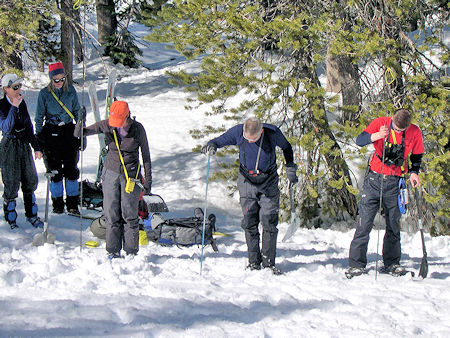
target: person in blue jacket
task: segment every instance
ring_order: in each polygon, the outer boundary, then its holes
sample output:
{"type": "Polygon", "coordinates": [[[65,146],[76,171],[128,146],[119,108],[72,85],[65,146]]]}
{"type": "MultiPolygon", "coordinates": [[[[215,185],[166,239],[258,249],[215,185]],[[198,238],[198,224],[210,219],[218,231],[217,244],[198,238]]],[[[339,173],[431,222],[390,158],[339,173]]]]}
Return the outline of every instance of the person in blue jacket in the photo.
{"type": "Polygon", "coordinates": [[[283,151],[286,163],[287,177],[291,184],[297,183],[296,166],[294,162],[292,147],[278,127],[270,124],[263,123],[255,117],[250,117],[242,124],[236,125],[218,137],[211,140],[202,148],[202,152],[214,154],[217,149],[230,145],[237,145],[239,149],[239,156],[240,166],[237,183],[240,196],[240,202],[243,214],[242,227],[245,232],[250,270],[261,270],[261,264],[263,268],[270,268],[274,274],[281,274],[280,270],[275,267],[278,217],[279,209],[279,198],[280,194],[278,186],[279,177],[277,171],[275,148],[280,147],[283,151]],[[260,234],[258,228],[260,221],[263,229],[262,236],[262,246],[260,249],[260,234]]]}
{"type": "Polygon", "coordinates": [[[21,91],[22,81],[16,74],[7,74],[2,77],[1,84],[5,95],[0,101],[0,128],[4,134],[0,146],[0,166],[2,170],[2,177],[4,188],[3,196],[4,200],[3,207],[5,219],[9,224],[11,229],[17,228],[16,198],[18,197],[18,191],[20,187],[22,188],[26,220],[35,227],[43,227],[43,223],[37,215],[38,209],[34,193],[37,187],[38,179],[34,161],[32,155],[30,145],[34,148],[35,159],[41,159],[42,155],[39,145],[35,136],[32,123],[21,91]]]}
{"type": "Polygon", "coordinates": [[[64,186],[66,193],[66,199],[65,204],[68,212],[73,213],[78,213],[79,193],[79,183],[78,185],[79,172],[77,165],[79,157],[79,150],[80,140],[73,136],[75,124],[78,119],[80,107],[76,91],[73,85],[68,84],[64,68],[61,62],[57,62],[49,65],[49,70],[50,84],[39,92],[35,118],[35,123],[36,133],[44,154],[44,161],[47,171],[58,171],[58,174],[52,178],[50,188],[53,205],[53,212],[59,214],[64,212],[64,186]]]}

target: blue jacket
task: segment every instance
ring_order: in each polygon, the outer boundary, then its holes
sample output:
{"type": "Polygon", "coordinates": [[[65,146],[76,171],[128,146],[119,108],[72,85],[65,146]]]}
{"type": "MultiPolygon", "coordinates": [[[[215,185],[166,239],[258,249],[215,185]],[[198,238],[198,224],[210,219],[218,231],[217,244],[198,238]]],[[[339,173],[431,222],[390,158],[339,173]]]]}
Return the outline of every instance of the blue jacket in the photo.
{"type": "Polygon", "coordinates": [[[72,119],[52,95],[49,89],[51,87],[59,99],[74,116],[76,124],[78,117],[78,111],[80,110],[80,106],[75,88],[71,85],[68,86],[67,90],[53,88],[49,85],[48,87],[42,89],[39,94],[38,99],[35,117],[35,122],[36,134],[39,134],[42,130],[44,122],[47,123],[57,125],[63,122],[64,124],[73,123],[72,119]]]}
{"type": "Polygon", "coordinates": [[[254,170],[256,166],[257,155],[262,140],[262,147],[259,160],[258,169],[263,172],[267,172],[271,167],[276,166],[276,157],[275,150],[276,146],[280,147],[283,151],[284,156],[287,164],[293,163],[293,152],[291,144],[287,140],[279,128],[274,125],[263,123],[263,135],[257,142],[253,143],[248,142],[243,136],[243,123],[233,127],[218,137],[208,142],[214,144],[219,148],[230,145],[238,145],[239,149],[239,159],[241,164],[245,166],[249,170],[254,170]]]}
{"type": "Polygon", "coordinates": [[[20,139],[31,144],[31,145],[35,151],[40,151],[38,143],[33,130],[33,126],[27,109],[27,105],[23,99],[19,106],[19,107],[12,106],[5,94],[4,98],[0,100],[0,128],[3,132],[3,136],[9,138],[15,138],[20,139]]]}

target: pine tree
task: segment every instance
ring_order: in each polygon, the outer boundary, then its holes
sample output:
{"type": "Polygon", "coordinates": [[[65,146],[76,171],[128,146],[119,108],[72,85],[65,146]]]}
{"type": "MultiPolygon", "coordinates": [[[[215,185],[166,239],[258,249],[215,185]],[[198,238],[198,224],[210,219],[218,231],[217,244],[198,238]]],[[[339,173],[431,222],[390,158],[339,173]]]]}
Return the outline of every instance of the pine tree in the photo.
{"type": "MultiPolygon", "coordinates": [[[[250,112],[281,127],[296,148],[296,159],[302,177],[297,196],[305,220],[312,220],[319,216],[318,208],[337,219],[345,218],[343,210],[355,218],[356,212],[354,197],[359,192],[353,185],[347,161],[355,159],[353,138],[375,117],[390,114],[401,105],[412,110],[416,121],[421,120],[427,150],[422,177],[428,202],[437,201],[438,208],[429,205],[435,215],[448,220],[448,175],[443,164],[448,158],[448,130],[431,126],[449,125],[445,77],[440,75],[448,59],[448,49],[436,39],[440,22],[444,22],[448,15],[441,3],[420,1],[379,2],[351,1],[244,1],[198,0],[194,1],[173,1],[170,6],[163,6],[157,16],[150,16],[144,23],[155,28],[148,39],[160,42],[169,42],[188,59],[201,57],[201,72],[194,74],[183,72],[170,73],[173,83],[183,85],[196,96],[191,104],[212,103],[210,114],[223,114],[225,119],[240,121],[250,112]],[[342,107],[351,114],[332,124],[328,119],[334,113],[335,99],[328,100],[317,75],[327,53],[335,57],[350,61],[360,76],[360,103],[342,107]],[[408,33],[419,27],[423,35],[431,20],[435,20],[432,31],[424,44],[409,37],[408,33]],[[445,51],[439,65],[434,63],[424,50],[438,47],[445,51]],[[228,101],[241,91],[246,93],[245,99],[237,105],[231,106],[228,101]]],[[[205,130],[196,130],[191,133],[197,137],[225,130],[223,126],[206,126],[205,130]]],[[[361,148],[361,156],[365,155],[367,148],[361,148]]]]}
{"type": "Polygon", "coordinates": [[[49,16],[53,9],[51,1],[47,0],[11,0],[0,2],[0,71],[3,72],[9,68],[22,69],[22,53],[27,46],[32,46],[39,38],[39,22],[49,16]]]}

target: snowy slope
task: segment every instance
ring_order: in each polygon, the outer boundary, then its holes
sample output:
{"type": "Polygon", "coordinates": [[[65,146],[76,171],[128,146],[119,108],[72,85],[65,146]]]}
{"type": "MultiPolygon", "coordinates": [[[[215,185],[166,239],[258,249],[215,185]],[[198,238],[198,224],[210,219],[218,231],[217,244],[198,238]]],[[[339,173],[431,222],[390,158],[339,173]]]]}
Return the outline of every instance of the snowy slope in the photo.
{"type": "MultiPolygon", "coordinates": [[[[255,337],[360,337],[408,337],[412,336],[445,337],[450,336],[450,237],[426,238],[429,262],[429,277],[423,281],[409,276],[397,278],[382,274],[375,280],[375,268],[377,232],[373,231],[369,249],[369,274],[350,280],[346,279],[343,272],[348,267],[347,254],[353,231],[315,230],[300,229],[289,242],[278,244],[277,264],[285,275],[275,277],[268,271],[253,272],[245,270],[247,259],[245,240],[240,225],[240,209],[237,196],[228,197],[224,183],[210,182],[207,210],[216,214],[219,231],[230,233],[231,237],[218,237],[219,254],[206,247],[203,272],[200,277],[200,247],[178,249],[151,244],[141,247],[138,256],[110,261],[106,258],[104,241],[99,248],[80,248],[80,225],[83,242],[94,238],[88,228],[90,221],[82,221],[66,215],[50,215],[50,231],[56,234],[56,244],[36,248],[31,245],[32,238],[38,231],[25,223],[21,192],[18,200],[19,228],[11,232],[2,217],[0,224],[0,336],[34,336],[255,337]]],[[[106,63],[109,69],[116,67],[119,75],[116,96],[129,102],[131,111],[147,130],[153,165],[153,192],[163,196],[171,211],[165,217],[191,217],[194,207],[203,207],[205,194],[206,157],[190,151],[197,143],[188,134],[188,130],[212,122],[201,110],[185,111],[184,107],[187,96],[180,88],[172,88],[167,81],[166,70],[193,69],[199,66],[163,49],[161,45],[152,45],[152,50],[145,53],[144,64],[149,68],[131,69],[106,63]]],[[[403,264],[417,272],[422,256],[420,236],[402,233],[403,264]]],[[[26,100],[33,117],[38,92],[48,81],[47,74],[29,71],[26,84],[26,100]]],[[[88,138],[88,147],[83,156],[83,178],[95,179],[98,151],[98,138],[93,136],[88,138]]],[[[100,100],[103,105],[107,80],[99,59],[93,58],[88,61],[89,73],[86,80],[96,82],[100,100]]],[[[45,202],[44,164],[36,160],[40,183],[36,194],[42,218],[45,202]]],[[[77,86],[78,93],[90,112],[86,89],[77,86]]],[[[75,80],[81,80],[81,66],[75,69],[75,80]]],[[[283,222],[279,226],[281,237],[289,224],[283,222]]],[[[211,161],[211,170],[217,167],[218,158],[211,161]]],[[[95,119],[90,113],[88,123],[95,119]]]]}

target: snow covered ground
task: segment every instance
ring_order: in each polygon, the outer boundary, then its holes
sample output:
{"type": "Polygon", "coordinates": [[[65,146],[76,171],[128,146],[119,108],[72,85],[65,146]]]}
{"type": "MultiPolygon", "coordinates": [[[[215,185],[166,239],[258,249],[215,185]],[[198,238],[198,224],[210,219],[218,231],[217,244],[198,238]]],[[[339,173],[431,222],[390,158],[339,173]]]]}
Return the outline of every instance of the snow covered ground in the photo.
{"type": "MultiPolygon", "coordinates": [[[[18,199],[19,229],[11,231],[1,215],[0,229],[0,336],[85,336],[156,337],[397,337],[421,336],[428,337],[450,337],[450,237],[426,238],[429,266],[429,277],[423,280],[406,276],[397,278],[379,274],[375,281],[375,268],[377,232],[373,231],[369,249],[369,273],[351,280],[345,278],[348,249],[354,231],[318,230],[300,229],[290,241],[278,244],[277,266],[285,273],[278,277],[265,270],[254,272],[246,270],[247,258],[245,239],[239,223],[241,214],[237,196],[228,197],[224,183],[209,182],[208,211],[216,214],[218,230],[232,235],[217,238],[219,253],[214,253],[210,247],[206,248],[202,275],[200,275],[200,248],[163,247],[152,244],[141,247],[138,256],[108,261],[104,242],[97,248],[80,247],[80,228],[83,242],[94,239],[89,229],[90,220],[81,221],[68,215],[49,215],[50,232],[56,235],[56,245],[31,246],[32,238],[39,231],[26,224],[21,194],[18,199]]],[[[106,64],[109,69],[115,67],[120,75],[115,96],[129,102],[132,113],[147,129],[153,165],[153,192],[162,195],[171,210],[165,218],[192,216],[194,207],[204,207],[205,194],[206,157],[190,150],[198,143],[189,136],[188,130],[212,122],[200,110],[184,111],[187,94],[168,85],[166,70],[196,68],[197,62],[189,62],[156,44],[145,52],[144,64],[149,68],[132,69],[106,64]]],[[[422,256],[420,235],[402,234],[403,263],[417,274],[422,256]]],[[[28,72],[26,86],[26,101],[33,118],[38,91],[49,81],[46,73],[28,72]]],[[[95,180],[98,151],[98,138],[91,136],[83,159],[83,179],[95,180]]],[[[101,63],[94,57],[88,61],[87,81],[95,81],[103,105],[107,80],[101,63]]],[[[42,161],[36,161],[40,182],[36,194],[42,219],[45,203],[45,169],[42,161]]],[[[87,89],[77,86],[80,99],[90,110],[87,89]]],[[[289,224],[283,222],[279,226],[281,239],[289,224]]],[[[75,81],[81,80],[81,67],[75,67],[75,81]]],[[[210,166],[213,171],[220,159],[213,159],[210,166]]],[[[91,113],[87,123],[95,121],[91,113]]]]}

